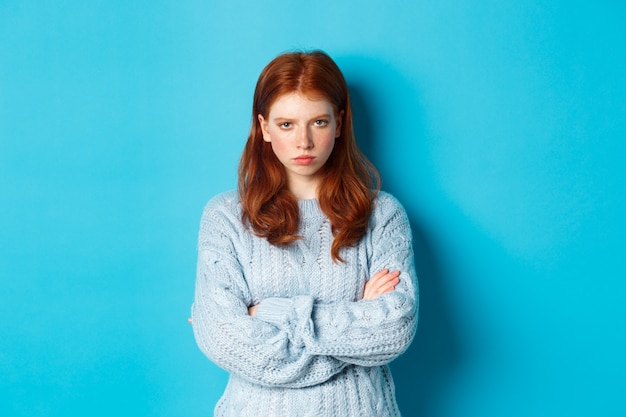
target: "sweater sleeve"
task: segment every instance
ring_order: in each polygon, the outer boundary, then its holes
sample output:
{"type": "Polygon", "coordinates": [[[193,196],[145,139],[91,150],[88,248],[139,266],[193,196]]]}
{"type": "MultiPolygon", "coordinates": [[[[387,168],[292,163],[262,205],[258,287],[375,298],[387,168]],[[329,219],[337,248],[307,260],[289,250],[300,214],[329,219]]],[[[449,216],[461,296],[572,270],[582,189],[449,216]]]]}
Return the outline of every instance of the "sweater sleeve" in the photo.
{"type": "MultiPolygon", "coordinates": [[[[248,306],[252,305],[252,299],[233,245],[233,240],[239,231],[232,221],[209,204],[203,215],[201,225],[195,297],[192,307],[192,324],[198,347],[217,365],[252,382],[267,386],[298,387],[311,386],[325,381],[343,369],[347,363],[330,356],[320,356],[308,351],[296,330],[277,327],[269,323],[248,316],[248,306]]],[[[298,302],[294,308],[299,310],[298,315],[309,315],[312,303],[311,298],[308,303],[298,302]]]]}
{"type": "Polygon", "coordinates": [[[256,317],[273,324],[298,337],[304,344],[308,354],[334,357],[344,362],[366,366],[382,365],[391,361],[407,349],[415,334],[417,322],[418,294],[409,221],[403,208],[392,196],[385,194],[379,202],[373,217],[371,234],[372,252],[370,260],[370,277],[383,268],[400,271],[400,282],[394,291],[380,296],[374,300],[360,300],[355,302],[313,303],[310,309],[304,307],[311,301],[303,297],[266,299],[261,302],[256,317]]]}

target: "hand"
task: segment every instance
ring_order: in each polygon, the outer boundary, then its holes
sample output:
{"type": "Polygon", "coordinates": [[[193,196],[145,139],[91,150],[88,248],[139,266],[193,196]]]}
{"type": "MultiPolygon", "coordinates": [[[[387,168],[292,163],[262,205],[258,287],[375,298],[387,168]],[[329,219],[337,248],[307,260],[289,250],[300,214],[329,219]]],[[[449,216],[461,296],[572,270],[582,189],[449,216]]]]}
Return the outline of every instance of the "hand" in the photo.
{"type": "Polygon", "coordinates": [[[258,308],[258,304],[256,305],[250,306],[248,309],[248,313],[251,317],[255,317],[257,308],[258,308]]]}
{"type": "Polygon", "coordinates": [[[401,271],[396,270],[391,272],[387,269],[383,269],[370,278],[370,280],[365,284],[363,296],[363,300],[373,300],[381,295],[395,290],[395,286],[400,282],[399,276],[401,271]]]}

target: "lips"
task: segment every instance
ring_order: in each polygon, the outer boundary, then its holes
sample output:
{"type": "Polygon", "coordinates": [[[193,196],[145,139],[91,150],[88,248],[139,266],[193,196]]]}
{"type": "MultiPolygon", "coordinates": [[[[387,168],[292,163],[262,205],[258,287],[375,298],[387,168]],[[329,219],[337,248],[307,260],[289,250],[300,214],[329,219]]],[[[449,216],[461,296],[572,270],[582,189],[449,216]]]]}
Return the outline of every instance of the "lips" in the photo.
{"type": "Polygon", "coordinates": [[[294,157],[294,161],[296,164],[303,165],[308,165],[312,163],[315,159],[315,157],[310,155],[302,155],[295,158],[294,157]]]}

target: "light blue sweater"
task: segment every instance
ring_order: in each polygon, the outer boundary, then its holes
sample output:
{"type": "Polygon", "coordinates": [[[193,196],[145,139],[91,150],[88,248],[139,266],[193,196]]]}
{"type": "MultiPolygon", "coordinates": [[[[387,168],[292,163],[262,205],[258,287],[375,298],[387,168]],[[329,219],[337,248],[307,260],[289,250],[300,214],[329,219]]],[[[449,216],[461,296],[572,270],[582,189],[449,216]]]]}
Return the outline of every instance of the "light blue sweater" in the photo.
{"type": "Polygon", "coordinates": [[[418,301],[410,227],[405,211],[394,197],[382,191],[378,196],[367,233],[355,247],[343,249],[341,253],[344,263],[334,263],[329,255],[333,237],[329,221],[319,207],[317,200],[299,200],[301,240],[287,247],[277,247],[254,235],[241,224],[241,204],[235,191],[215,196],[207,205],[202,216],[198,248],[199,252],[195,298],[192,308],[193,329],[199,347],[213,362],[230,373],[228,385],[214,411],[217,417],[396,417],[400,415],[396,404],[393,381],[387,364],[408,348],[416,331],[418,301]],[[361,299],[365,282],[382,268],[401,271],[400,281],[395,290],[370,301],[361,299]],[[259,304],[255,317],[249,317],[247,307],[259,304]]]}

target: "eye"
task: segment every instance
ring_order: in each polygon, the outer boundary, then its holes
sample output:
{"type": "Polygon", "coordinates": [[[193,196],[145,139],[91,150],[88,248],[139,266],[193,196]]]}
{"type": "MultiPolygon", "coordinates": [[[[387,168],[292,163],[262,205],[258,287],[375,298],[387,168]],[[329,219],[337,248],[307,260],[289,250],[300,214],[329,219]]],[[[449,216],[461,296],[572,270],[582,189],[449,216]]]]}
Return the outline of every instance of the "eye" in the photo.
{"type": "Polygon", "coordinates": [[[279,127],[283,129],[288,129],[293,125],[289,122],[283,122],[279,124],[279,127]]]}
{"type": "Polygon", "coordinates": [[[328,120],[322,119],[318,120],[317,120],[314,122],[315,126],[324,126],[328,125],[328,120]]]}

